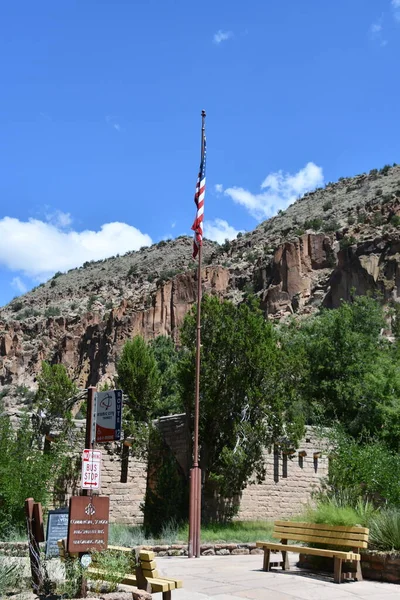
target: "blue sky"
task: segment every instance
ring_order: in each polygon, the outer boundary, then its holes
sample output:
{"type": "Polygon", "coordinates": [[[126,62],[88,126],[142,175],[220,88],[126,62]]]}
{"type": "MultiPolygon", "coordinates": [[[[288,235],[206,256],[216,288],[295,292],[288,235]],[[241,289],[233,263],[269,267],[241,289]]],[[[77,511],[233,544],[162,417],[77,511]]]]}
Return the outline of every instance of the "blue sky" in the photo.
{"type": "Polygon", "coordinates": [[[0,305],[52,275],[83,263],[188,232],[194,217],[193,193],[199,164],[201,109],[207,110],[207,187],[205,203],[205,234],[219,241],[250,229],[306,191],[331,180],[400,161],[400,0],[247,0],[205,0],[197,3],[186,0],[68,0],[46,1],[16,0],[2,4],[0,23],[1,84],[0,109],[0,305]]]}

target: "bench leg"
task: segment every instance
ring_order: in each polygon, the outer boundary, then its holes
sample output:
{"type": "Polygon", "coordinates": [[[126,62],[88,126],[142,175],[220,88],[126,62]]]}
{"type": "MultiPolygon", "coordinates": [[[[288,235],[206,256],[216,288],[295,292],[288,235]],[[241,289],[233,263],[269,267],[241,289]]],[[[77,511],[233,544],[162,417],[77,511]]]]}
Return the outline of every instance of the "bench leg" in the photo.
{"type": "Polygon", "coordinates": [[[334,558],[334,582],[339,584],[340,582],[341,584],[342,576],[342,559],[335,557],[334,558]]]}
{"type": "Polygon", "coordinates": [[[283,558],[282,566],[282,570],[287,571],[285,570],[290,570],[290,566],[289,562],[288,553],[287,551],[282,551],[282,560],[283,558]]]}
{"type": "Polygon", "coordinates": [[[264,549],[263,570],[265,571],[269,571],[270,569],[270,550],[265,548],[264,549]]]}
{"type": "Polygon", "coordinates": [[[361,567],[361,561],[354,561],[354,565],[355,569],[354,579],[357,581],[363,581],[363,579],[361,567]]]}
{"type": "Polygon", "coordinates": [[[163,592],[162,593],[162,599],[165,600],[172,600],[172,594],[171,590],[163,592]]]}

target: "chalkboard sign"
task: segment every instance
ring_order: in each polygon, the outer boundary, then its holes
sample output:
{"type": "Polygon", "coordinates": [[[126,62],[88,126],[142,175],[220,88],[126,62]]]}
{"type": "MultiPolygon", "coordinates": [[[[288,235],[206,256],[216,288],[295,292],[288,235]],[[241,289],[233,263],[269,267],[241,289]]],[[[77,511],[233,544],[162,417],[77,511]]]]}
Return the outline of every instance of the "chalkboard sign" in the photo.
{"type": "Polygon", "coordinates": [[[68,530],[69,512],[68,508],[60,508],[62,509],[50,510],[48,514],[46,545],[46,558],[57,557],[59,556],[59,551],[57,543],[58,540],[67,538],[68,530]]]}

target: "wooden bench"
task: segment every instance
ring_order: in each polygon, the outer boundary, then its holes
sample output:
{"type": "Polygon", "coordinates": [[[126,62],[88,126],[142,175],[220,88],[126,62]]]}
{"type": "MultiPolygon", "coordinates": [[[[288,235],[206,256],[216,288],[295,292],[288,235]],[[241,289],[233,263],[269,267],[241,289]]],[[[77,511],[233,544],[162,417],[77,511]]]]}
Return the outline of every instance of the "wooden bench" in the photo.
{"type": "MultiPolygon", "coordinates": [[[[115,573],[120,581],[121,584],[135,586],[150,593],[157,593],[161,592],[163,600],[171,600],[171,593],[173,589],[178,589],[183,587],[182,580],[171,578],[160,577],[156,565],[154,552],[146,551],[140,551],[137,555],[134,549],[123,547],[109,545],[107,550],[123,552],[130,555],[135,554],[135,558],[139,565],[135,570],[135,574],[115,573]]],[[[94,565],[87,568],[88,577],[92,574],[107,581],[107,570],[98,568],[94,565]]],[[[59,552],[61,560],[65,560],[67,556],[65,539],[58,541],[59,552]]],[[[78,554],[70,554],[70,558],[77,558],[78,554]]]]}
{"type": "Polygon", "coordinates": [[[368,541],[369,529],[360,527],[333,526],[322,524],[282,521],[275,521],[272,537],[280,539],[280,543],[266,542],[257,542],[257,547],[263,548],[264,552],[263,570],[269,571],[271,566],[270,561],[271,552],[282,552],[282,561],[273,565],[281,565],[283,570],[289,570],[288,552],[295,552],[334,558],[334,583],[340,583],[345,579],[349,579],[351,574],[356,581],[362,581],[359,550],[368,548],[368,541]],[[291,541],[316,544],[318,547],[287,543],[291,541]],[[343,561],[347,561],[352,564],[343,572],[343,561]],[[344,548],[351,548],[351,550],[344,550],[331,548],[337,546],[344,548]]]}

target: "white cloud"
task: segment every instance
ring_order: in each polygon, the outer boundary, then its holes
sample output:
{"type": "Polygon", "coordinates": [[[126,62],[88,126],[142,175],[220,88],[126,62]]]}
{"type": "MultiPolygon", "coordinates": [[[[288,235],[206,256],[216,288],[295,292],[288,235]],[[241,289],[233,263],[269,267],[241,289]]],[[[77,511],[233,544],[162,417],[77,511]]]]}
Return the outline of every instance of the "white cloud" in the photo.
{"type": "Polygon", "coordinates": [[[322,185],[324,180],[323,173],[323,169],[312,162],[308,162],[306,166],[293,175],[280,171],[270,174],[266,177],[261,185],[261,193],[254,194],[240,187],[230,187],[223,192],[228,196],[236,203],[244,206],[253,217],[258,220],[262,220],[270,217],[277,213],[279,209],[284,209],[305,193],[314,189],[322,185]]]}
{"type": "Polygon", "coordinates": [[[382,31],[382,23],[378,22],[377,23],[373,23],[370,28],[371,35],[372,34],[377,34],[382,31]]]}
{"type": "Polygon", "coordinates": [[[371,39],[376,42],[380,43],[381,46],[386,46],[388,42],[383,36],[383,17],[381,17],[381,18],[370,26],[370,31],[369,29],[370,37],[371,39]]]}
{"type": "Polygon", "coordinates": [[[116,254],[138,249],[142,246],[152,244],[151,238],[133,226],[119,222],[106,223],[97,231],[88,230],[82,231],[63,231],[60,227],[50,223],[34,219],[27,221],[21,221],[15,218],[5,217],[0,220],[0,265],[14,271],[21,271],[26,275],[37,279],[43,280],[57,271],[64,271],[81,265],[85,261],[102,259],[116,254]]]}
{"type": "Polygon", "coordinates": [[[70,213],[66,213],[58,210],[53,213],[46,214],[46,219],[48,222],[56,227],[63,228],[69,227],[72,223],[72,218],[70,213]]]}
{"type": "Polygon", "coordinates": [[[231,38],[233,37],[233,32],[229,31],[218,30],[213,36],[213,40],[215,44],[220,44],[221,42],[226,41],[231,38]]]}
{"type": "Polygon", "coordinates": [[[217,193],[222,193],[223,191],[223,185],[221,184],[215,184],[214,188],[217,193]]]}
{"type": "Polygon", "coordinates": [[[221,244],[227,239],[231,240],[235,238],[239,232],[239,230],[237,230],[233,227],[229,225],[227,221],[218,218],[212,221],[205,221],[204,228],[204,236],[209,239],[217,242],[221,244]]]}
{"type": "Polygon", "coordinates": [[[16,289],[16,290],[22,294],[23,294],[27,291],[27,287],[20,277],[16,276],[18,277],[14,277],[11,282],[11,286],[16,289]]]}

